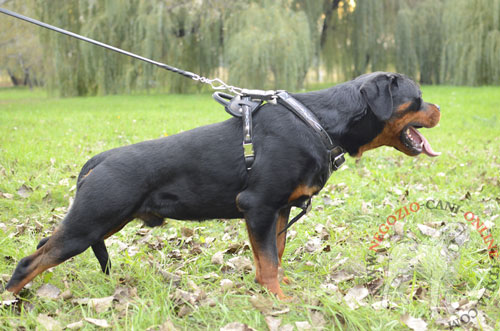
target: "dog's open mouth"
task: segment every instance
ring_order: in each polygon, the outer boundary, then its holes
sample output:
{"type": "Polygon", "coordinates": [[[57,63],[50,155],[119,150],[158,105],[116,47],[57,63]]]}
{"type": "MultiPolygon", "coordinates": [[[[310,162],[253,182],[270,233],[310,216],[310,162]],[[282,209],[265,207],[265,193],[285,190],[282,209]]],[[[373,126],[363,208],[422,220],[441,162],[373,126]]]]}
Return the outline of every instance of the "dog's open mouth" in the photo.
{"type": "Polygon", "coordinates": [[[408,125],[401,131],[401,140],[405,146],[413,153],[416,155],[422,153],[422,152],[431,157],[435,157],[440,155],[442,153],[433,151],[433,150],[430,144],[427,140],[417,129],[423,127],[419,125],[411,126],[413,125],[408,125]]]}

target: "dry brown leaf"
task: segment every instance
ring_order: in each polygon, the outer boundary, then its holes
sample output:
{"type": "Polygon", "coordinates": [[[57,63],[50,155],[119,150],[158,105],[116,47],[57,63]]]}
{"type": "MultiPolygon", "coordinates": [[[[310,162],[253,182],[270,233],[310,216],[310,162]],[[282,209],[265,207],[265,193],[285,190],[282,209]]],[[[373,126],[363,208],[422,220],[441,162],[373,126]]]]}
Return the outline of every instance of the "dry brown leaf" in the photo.
{"type": "Polygon", "coordinates": [[[271,300],[260,295],[255,295],[250,298],[250,301],[254,307],[255,308],[263,313],[267,315],[268,314],[272,311],[273,306],[273,302],[271,300]]]}
{"type": "Polygon", "coordinates": [[[37,318],[37,323],[41,326],[46,330],[51,331],[55,331],[62,330],[60,323],[53,318],[45,314],[39,314],[37,318]]]}
{"type": "Polygon", "coordinates": [[[107,320],[102,319],[98,319],[88,318],[88,317],[84,319],[84,320],[94,325],[98,326],[102,328],[109,328],[111,327],[107,321],[107,320]]]}
{"type": "Polygon", "coordinates": [[[421,224],[417,224],[418,229],[420,230],[422,234],[435,238],[439,237],[439,231],[437,231],[434,229],[428,226],[421,224]]]}
{"type": "Polygon", "coordinates": [[[232,267],[233,267],[239,271],[251,271],[253,267],[253,265],[250,259],[246,257],[242,256],[238,256],[232,258],[228,260],[228,265],[232,267]]]}
{"type": "Polygon", "coordinates": [[[80,321],[68,324],[69,325],[66,325],[65,329],[80,329],[84,327],[84,322],[85,321],[81,320],[80,321]]]}
{"type": "Polygon", "coordinates": [[[223,259],[224,253],[224,251],[219,251],[212,256],[211,261],[213,264],[218,265],[222,265],[224,262],[224,257],[223,259]]]}
{"type": "Polygon", "coordinates": [[[121,303],[125,303],[126,302],[131,301],[131,299],[137,297],[137,289],[134,287],[127,287],[117,286],[112,297],[116,300],[121,303]]]}
{"type": "Polygon", "coordinates": [[[423,331],[427,330],[427,323],[423,320],[419,318],[418,319],[411,316],[407,313],[403,315],[402,315],[400,319],[403,323],[411,329],[417,331],[423,331]]]}
{"type": "Polygon", "coordinates": [[[266,316],[265,319],[267,325],[269,329],[269,331],[278,331],[281,323],[281,319],[272,317],[273,316],[266,316]]]}
{"type": "Polygon", "coordinates": [[[177,331],[177,330],[171,320],[168,320],[164,322],[164,323],[157,327],[151,327],[146,330],[148,331],[177,331]]]}
{"type": "Polygon", "coordinates": [[[183,305],[179,310],[177,314],[180,318],[184,317],[190,314],[193,310],[193,308],[192,307],[187,305],[183,305]]]}
{"type": "Polygon", "coordinates": [[[72,298],[73,296],[72,292],[70,290],[66,290],[64,291],[60,294],[60,298],[62,298],[64,300],[68,300],[72,298]]]}
{"type": "Polygon", "coordinates": [[[350,274],[343,270],[342,270],[335,272],[331,277],[331,279],[337,283],[348,280],[355,278],[353,274],[350,274]]]}
{"type": "Polygon", "coordinates": [[[100,313],[104,312],[111,308],[114,298],[113,296],[108,296],[110,297],[96,298],[89,299],[88,304],[90,306],[96,311],[94,312],[100,313]]]}
{"type": "Polygon", "coordinates": [[[27,198],[32,194],[33,190],[33,189],[28,186],[24,184],[20,187],[19,187],[17,191],[18,195],[22,197],[23,198],[27,198]]]}
{"type": "Polygon", "coordinates": [[[308,330],[312,329],[311,325],[306,321],[301,321],[299,322],[295,322],[296,327],[298,331],[303,330],[308,330]]]}
{"type": "Polygon", "coordinates": [[[37,290],[36,294],[40,297],[51,299],[56,299],[58,298],[60,293],[61,293],[60,289],[53,285],[46,283],[48,284],[44,284],[37,290]]]}
{"type": "Polygon", "coordinates": [[[321,246],[322,242],[320,238],[318,237],[313,237],[305,244],[305,248],[307,252],[312,253],[318,250],[321,246]]]}
{"type": "Polygon", "coordinates": [[[230,323],[221,328],[220,327],[220,331],[255,331],[255,329],[248,326],[248,325],[238,322],[234,322],[230,323]]]}
{"type": "Polygon", "coordinates": [[[226,291],[232,288],[234,285],[233,281],[232,281],[229,279],[222,279],[220,283],[220,285],[223,291],[226,291]]]}
{"type": "Polygon", "coordinates": [[[322,313],[318,311],[314,311],[311,315],[312,325],[316,331],[317,330],[321,329],[326,325],[326,321],[323,314],[322,313]]]}
{"type": "Polygon", "coordinates": [[[13,199],[14,197],[14,195],[9,193],[0,192],[0,197],[7,199],[13,199]]]}
{"type": "Polygon", "coordinates": [[[192,237],[194,234],[194,230],[190,228],[184,227],[182,228],[181,229],[181,233],[183,237],[192,237]]]}
{"type": "Polygon", "coordinates": [[[396,222],[394,226],[395,233],[401,236],[404,236],[404,227],[405,223],[401,222],[396,222]]]}
{"type": "Polygon", "coordinates": [[[279,331],[294,331],[294,326],[290,324],[287,324],[279,328],[279,331]]]}
{"type": "Polygon", "coordinates": [[[348,292],[344,297],[344,299],[347,304],[351,309],[356,309],[360,307],[358,306],[363,306],[367,304],[361,301],[369,295],[369,293],[368,289],[361,285],[356,285],[348,291],[348,292]]]}

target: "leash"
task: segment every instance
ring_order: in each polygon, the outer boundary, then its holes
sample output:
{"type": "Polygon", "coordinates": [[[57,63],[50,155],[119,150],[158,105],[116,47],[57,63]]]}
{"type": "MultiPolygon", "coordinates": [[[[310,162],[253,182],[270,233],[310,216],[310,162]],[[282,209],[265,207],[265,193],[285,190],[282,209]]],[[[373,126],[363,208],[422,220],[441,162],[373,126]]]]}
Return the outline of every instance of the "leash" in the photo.
{"type": "MultiPolygon", "coordinates": [[[[226,111],[233,116],[243,118],[243,150],[246,168],[249,172],[255,159],[255,153],[252,140],[252,116],[261,106],[263,102],[279,103],[292,112],[313,130],[323,142],[328,152],[329,158],[329,175],[344,163],[344,149],[339,145],[335,145],[325,129],[321,125],[316,116],[306,107],[284,90],[267,90],[245,89],[227,84],[219,78],[212,79],[159,62],[144,57],[69,31],[54,26],[0,7],[0,12],[13,17],[42,27],[104,48],[154,65],[158,67],[181,75],[187,78],[209,85],[212,89],[217,91],[213,94],[213,98],[218,102],[223,105],[226,111]],[[227,91],[235,95],[227,94],[219,91],[227,91]]],[[[284,232],[311,209],[311,197],[310,199],[300,207],[302,211],[286,225],[279,235],[284,232]]]]}

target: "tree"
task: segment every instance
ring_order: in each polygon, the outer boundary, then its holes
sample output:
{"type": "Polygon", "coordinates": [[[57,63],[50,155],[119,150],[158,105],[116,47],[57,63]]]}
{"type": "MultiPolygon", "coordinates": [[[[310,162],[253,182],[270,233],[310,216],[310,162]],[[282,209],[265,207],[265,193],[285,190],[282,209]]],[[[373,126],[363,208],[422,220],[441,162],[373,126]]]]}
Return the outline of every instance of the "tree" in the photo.
{"type": "MultiPolygon", "coordinates": [[[[35,27],[26,27],[26,24],[16,19],[4,16],[0,22],[0,69],[5,70],[14,86],[21,85],[26,85],[31,87],[42,83],[44,73],[41,46],[38,39],[35,27]]],[[[24,3],[9,1],[3,1],[0,5],[5,6],[13,10],[23,11],[28,15],[33,12],[33,7],[28,4],[24,3]]]]}
{"type": "Polygon", "coordinates": [[[295,89],[301,85],[310,66],[313,52],[313,46],[307,16],[301,11],[297,12],[286,7],[286,1],[269,1],[260,3],[251,3],[242,11],[241,15],[234,15],[230,17],[225,28],[225,57],[229,71],[229,80],[234,84],[259,88],[295,89]]]}

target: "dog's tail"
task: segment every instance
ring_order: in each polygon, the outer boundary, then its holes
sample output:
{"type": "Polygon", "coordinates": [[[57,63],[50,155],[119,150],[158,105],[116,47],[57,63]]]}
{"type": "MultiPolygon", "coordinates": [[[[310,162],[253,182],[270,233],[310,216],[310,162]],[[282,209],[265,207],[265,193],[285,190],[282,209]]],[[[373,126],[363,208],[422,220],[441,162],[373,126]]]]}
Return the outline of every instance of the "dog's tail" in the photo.
{"type": "Polygon", "coordinates": [[[80,172],[78,176],[77,183],[77,188],[79,188],[81,184],[81,180],[91,173],[90,172],[109,156],[110,152],[114,151],[113,150],[109,150],[101,153],[94,156],[85,163],[80,172]]]}

